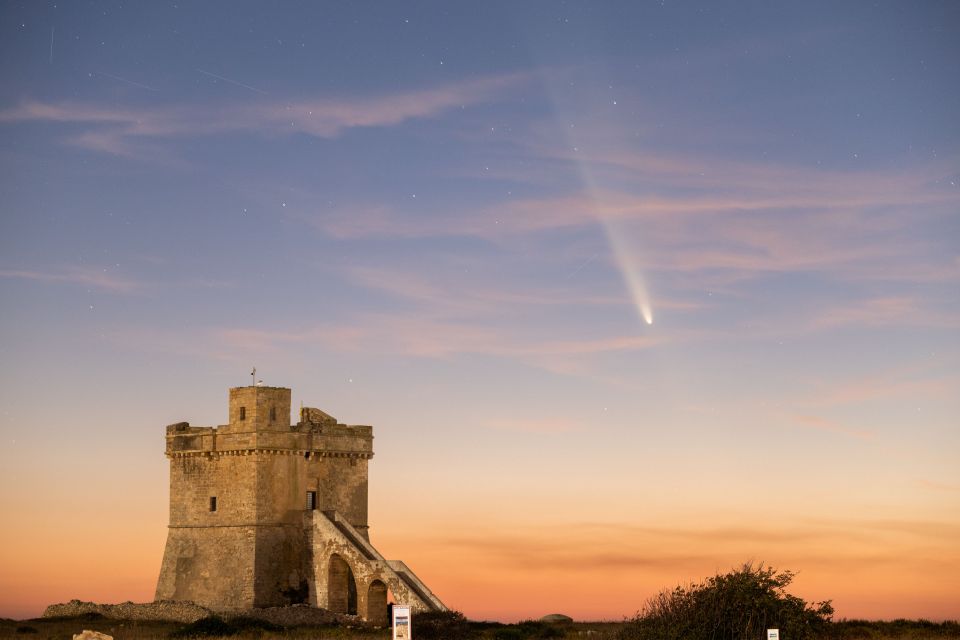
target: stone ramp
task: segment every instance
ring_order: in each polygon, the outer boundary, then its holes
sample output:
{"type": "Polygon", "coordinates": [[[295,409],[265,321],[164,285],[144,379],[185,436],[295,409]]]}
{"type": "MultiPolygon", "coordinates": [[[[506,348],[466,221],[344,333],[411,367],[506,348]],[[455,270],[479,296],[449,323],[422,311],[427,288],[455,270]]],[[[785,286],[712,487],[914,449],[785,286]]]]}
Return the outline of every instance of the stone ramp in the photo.
{"type": "Polygon", "coordinates": [[[436,611],[445,611],[446,608],[435,594],[428,588],[424,582],[419,579],[407,565],[401,561],[397,560],[393,561],[388,561],[389,565],[424,601],[432,602],[440,606],[432,609],[436,611]]]}
{"type": "Polygon", "coordinates": [[[379,552],[348,522],[335,510],[328,510],[322,512],[334,525],[361,553],[367,559],[373,561],[382,561],[383,559],[379,552]]]}
{"type": "MultiPolygon", "coordinates": [[[[312,517],[313,533],[312,540],[321,541],[328,549],[314,549],[314,557],[319,558],[329,558],[333,552],[349,561],[357,581],[358,593],[377,579],[388,586],[398,601],[412,606],[418,611],[446,611],[447,607],[440,600],[402,561],[387,561],[342,515],[335,511],[323,511],[312,517]]],[[[314,592],[319,604],[325,604],[324,594],[314,592]]],[[[315,569],[322,575],[324,567],[320,566],[315,569]]]]}

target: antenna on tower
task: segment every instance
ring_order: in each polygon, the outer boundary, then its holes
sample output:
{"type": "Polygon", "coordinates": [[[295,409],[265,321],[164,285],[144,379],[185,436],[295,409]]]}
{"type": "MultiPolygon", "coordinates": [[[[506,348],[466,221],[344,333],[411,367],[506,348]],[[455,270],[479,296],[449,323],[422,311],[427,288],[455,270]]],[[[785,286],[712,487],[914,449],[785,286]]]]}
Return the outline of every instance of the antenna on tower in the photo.
{"type": "Polygon", "coordinates": [[[251,375],[252,380],[251,382],[251,386],[255,386],[256,368],[255,366],[254,366],[250,375],[251,375]]]}

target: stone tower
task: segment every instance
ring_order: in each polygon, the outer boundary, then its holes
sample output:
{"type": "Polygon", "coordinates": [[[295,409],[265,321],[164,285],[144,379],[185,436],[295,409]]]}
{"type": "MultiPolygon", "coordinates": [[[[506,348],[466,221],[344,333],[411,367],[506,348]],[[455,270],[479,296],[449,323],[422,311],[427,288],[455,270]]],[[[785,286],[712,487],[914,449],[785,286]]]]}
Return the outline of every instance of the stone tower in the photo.
{"type": "Polygon", "coordinates": [[[252,386],[229,389],[229,424],[216,427],[192,427],[186,421],[166,427],[166,454],[170,461],[170,524],[155,599],[189,601],[221,611],[305,603],[343,613],[355,613],[374,622],[385,623],[388,588],[398,602],[408,603],[420,610],[444,610],[444,605],[402,562],[385,560],[368,540],[368,462],[372,457],[372,427],[342,424],[319,409],[301,408],[299,423],[290,425],[291,389],[279,387],[252,386]]]}

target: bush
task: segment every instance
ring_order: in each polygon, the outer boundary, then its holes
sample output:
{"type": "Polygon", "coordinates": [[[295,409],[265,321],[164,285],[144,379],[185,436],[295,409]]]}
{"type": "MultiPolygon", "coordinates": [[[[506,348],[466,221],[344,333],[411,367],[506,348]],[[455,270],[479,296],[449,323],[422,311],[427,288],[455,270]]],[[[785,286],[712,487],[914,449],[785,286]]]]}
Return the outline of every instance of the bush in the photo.
{"type": "Polygon", "coordinates": [[[198,620],[170,634],[170,637],[177,638],[186,638],[210,636],[225,636],[236,635],[240,630],[217,616],[210,616],[198,620]]]}
{"type": "Polygon", "coordinates": [[[522,638],[530,638],[540,640],[547,640],[559,638],[564,638],[566,635],[565,625],[562,623],[553,623],[540,620],[526,620],[518,623],[517,626],[522,638]]]}
{"type": "Polygon", "coordinates": [[[537,620],[525,620],[515,624],[487,623],[472,623],[473,628],[479,629],[485,626],[488,630],[484,638],[490,637],[494,640],[549,640],[566,637],[566,626],[537,620]]]}
{"type": "Polygon", "coordinates": [[[414,614],[412,621],[412,635],[419,640],[470,640],[477,637],[479,633],[464,616],[460,611],[435,611],[414,614]]]}
{"type": "Polygon", "coordinates": [[[565,630],[562,627],[551,624],[542,628],[535,637],[539,639],[550,640],[550,639],[565,638],[567,634],[565,630]]]}
{"type": "Polygon", "coordinates": [[[947,621],[939,623],[921,619],[917,620],[871,621],[855,620],[839,620],[832,623],[828,634],[822,637],[834,640],[871,640],[875,638],[894,638],[908,640],[919,638],[930,640],[937,638],[953,639],[960,638],[960,623],[953,621],[947,621]]]}
{"type": "Polygon", "coordinates": [[[828,626],[834,610],[829,600],[811,605],[785,591],[795,574],[789,571],[777,572],[774,568],[748,563],[724,575],[717,575],[699,583],[662,592],[648,601],[643,609],[620,633],[620,640],[764,640],[767,628],[778,628],[784,640],[804,640],[824,631],[828,626]]]}
{"type": "Polygon", "coordinates": [[[170,637],[179,638],[233,636],[245,631],[252,631],[254,635],[258,635],[264,631],[278,632],[283,630],[282,626],[257,618],[241,616],[231,618],[227,620],[214,616],[210,616],[196,621],[170,634],[170,637]]]}
{"type": "Polygon", "coordinates": [[[229,619],[229,625],[236,629],[237,633],[247,630],[267,631],[274,632],[280,632],[284,630],[282,626],[268,621],[257,618],[243,616],[235,617],[229,619]]]}

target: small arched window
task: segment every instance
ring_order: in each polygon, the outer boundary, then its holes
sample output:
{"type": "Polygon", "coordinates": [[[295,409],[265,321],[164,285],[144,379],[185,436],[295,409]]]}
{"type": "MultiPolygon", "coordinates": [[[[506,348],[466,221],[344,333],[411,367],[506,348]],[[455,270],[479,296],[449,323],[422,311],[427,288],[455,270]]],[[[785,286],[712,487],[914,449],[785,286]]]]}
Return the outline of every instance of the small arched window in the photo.
{"type": "Polygon", "coordinates": [[[246,412],[245,407],[241,406],[239,409],[239,420],[244,421],[246,416],[246,412]]]}

